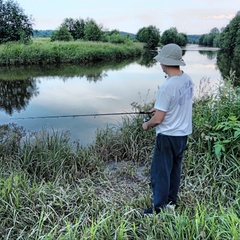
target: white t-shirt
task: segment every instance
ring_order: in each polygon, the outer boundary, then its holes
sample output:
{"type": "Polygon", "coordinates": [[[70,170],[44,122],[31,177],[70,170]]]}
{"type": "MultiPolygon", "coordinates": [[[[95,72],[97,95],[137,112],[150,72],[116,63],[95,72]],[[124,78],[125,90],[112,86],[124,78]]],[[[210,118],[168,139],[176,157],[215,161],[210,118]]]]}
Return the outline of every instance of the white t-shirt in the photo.
{"type": "Polygon", "coordinates": [[[174,136],[184,136],[188,135],[192,133],[192,107],[193,87],[193,83],[190,77],[184,72],[182,75],[169,77],[163,85],[159,88],[157,98],[154,107],[159,110],[166,112],[165,117],[161,124],[156,126],[156,134],[160,133],[165,135],[174,136]]]}

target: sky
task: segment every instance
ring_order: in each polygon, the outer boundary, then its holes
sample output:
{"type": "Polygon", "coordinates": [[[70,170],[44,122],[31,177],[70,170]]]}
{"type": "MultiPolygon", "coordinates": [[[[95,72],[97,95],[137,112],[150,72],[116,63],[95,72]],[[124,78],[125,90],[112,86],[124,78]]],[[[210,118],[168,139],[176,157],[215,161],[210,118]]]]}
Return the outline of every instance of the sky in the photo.
{"type": "Polygon", "coordinates": [[[31,16],[34,20],[33,28],[40,30],[56,30],[61,24],[65,18],[82,19],[86,20],[88,18],[94,19],[98,24],[102,25],[104,29],[109,30],[117,29],[118,30],[136,34],[139,29],[152,25],[158,28],[161,33],[172,27],[176,27],[179,32],[190,34],[200,34],[209,33],[212,29],[216,27],[220,29],[228,24],[240,9],[240,0],[173,0],[169,1],[157,0],[15,0],[23,10],[26,15],[31,16]]]}

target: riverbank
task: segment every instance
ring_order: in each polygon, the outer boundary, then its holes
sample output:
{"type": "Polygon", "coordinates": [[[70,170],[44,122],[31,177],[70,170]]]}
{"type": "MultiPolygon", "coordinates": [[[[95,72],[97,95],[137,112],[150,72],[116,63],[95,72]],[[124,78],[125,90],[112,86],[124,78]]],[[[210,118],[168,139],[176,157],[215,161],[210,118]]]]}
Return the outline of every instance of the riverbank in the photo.
{"type": "Polygon", "coordinates": [[[35,40],[30,44],[26,45],[17,43],[9,43],[0,45],[0,66],[21,66],[36,65],[59,64],[65,63],[78,64],[86,64],[95,62],[108,61],[118,61],[135,57],[141,55],[143,48],[141,44],[131,42],[128,44],[117,44],[98,42],[85,42],[81,41],[67,42],[52,42],[44,40],[35,40]]]}
{"type": "MultiPolygon", "coordinates": [[[[0,181],[1,190],[0,195],[0,235],[5,239],[128,239],[237,239],[240,234],[240,198],[239,194],[240,168],[239,164],[240,150],[240,121],[239,116],[240,98],[238,89],[234,90],[229,78],[216,94],[195,101],[193,116],[194,132],[189,138],[187,151],[184,156],[181,188],[179,198],[179,207],[174,211],[164,211],[151,219],[142,215],[142,209],[148,207],[151,203],[151,191],[149,187],[149,171],[155,135],[155,131],[145,132],[141,129],[142,120],[141,116],[131,116],[123,118],[122,122],[117,128],[109,128],[98,131],[95,141],[91,146],[83,147],[70,141],[67,133],[54,133],[40,132],[26,137],[23,129],[12,126],[1,126],[0,151],[0,162],[1,166],[0,181]]],[[[150,108],[151,103],[142,106],[137,104],[133,106],[135,111],[144,111],[150,108]]]]}

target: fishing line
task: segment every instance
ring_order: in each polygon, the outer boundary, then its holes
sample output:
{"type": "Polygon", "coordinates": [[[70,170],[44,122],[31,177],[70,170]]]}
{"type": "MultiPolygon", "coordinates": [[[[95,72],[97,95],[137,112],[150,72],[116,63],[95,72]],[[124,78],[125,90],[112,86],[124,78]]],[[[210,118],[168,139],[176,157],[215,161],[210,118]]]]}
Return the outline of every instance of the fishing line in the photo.
{"type": "Polygon", "coordinates": [[[27,117],[11,118],[14,119],[24,120],[27,119],[38,119],[55,118],[68,118],[85,117],[92,117],[105,116],[122,115],[131,115],[146,114],[150,115],[150,112],[147,112],[141,111],[139,112],[124,112],[106,113],[100,113],[84,114],[66,115],[59,115],[39,116],[27,117]]]}

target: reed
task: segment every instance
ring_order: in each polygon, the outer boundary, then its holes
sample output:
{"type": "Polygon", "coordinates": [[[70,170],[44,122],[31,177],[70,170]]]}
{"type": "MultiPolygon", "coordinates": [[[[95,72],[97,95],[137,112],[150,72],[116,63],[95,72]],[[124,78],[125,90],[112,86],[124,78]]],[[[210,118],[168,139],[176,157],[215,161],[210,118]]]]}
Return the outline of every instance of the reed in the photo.
{"type": "MultiPolygon", "coordinates": [[[[239,239],[240,233],[240,208],[239,183],[240,179],[239,150],[239,139],[238,128],[240,99],[238,89],[232,89],[229,81],[223,86],[219,86],[219,91],[215,95],[196,100],[194,108],[194,131],[189,139],[188,148],[184,156],[181,188],[179,198],[179,206],[175,211],[163,210],[160,214],[150,218],[143,216],[141,209],[151,205],[151,191],[149,187],[149,168],[155,135],[154,131],[146,132],[141,130],[142,119],[138,116],[129,116],[124,118],[122,124],[113,128],[98,131],[95,142],[91,146],[83,147],[70,141],[68,133],[48,132],[29,134],[17,126],[0,126],[0,163],[1,167],[0,178],[0,235],[2,239],[44,239],[48,240],[85,239],[197,239],[239,239]],[[214,147],[219,140],[225,145],[225,150],[219,154],[214,147]],[[229,142],[222,141],[230,136],[234,138],[234,146],[229,142]],[[218,126],[226,127],[225,131],[219,131],[218,126]],[[229,116],[235,116],[233,123],[229,116]],[[225,101],[218,102],[219,97],[225,101]]],[[[152,106],[152,102],[142,105],[134,103],[132,107],[141,110],[145,110],[152,106]]]]}
{"type": "Polygon", "coordinates": [[[17,43],[8,43],[0,45],[0,66],[40,65],[55,64],[67,63],[86,64],[92,62],[97,62],[107,60],[109,61],[114,60],[122,60],[134,57],[135,56],[140,56],[143,50],[143,48],[138,44],[133,43],[125,44],[117,44],[98,42],[83,42],[79,41],[71,42],[54,42],[42,41],[34,41],[30,44],[26,45],[17,43]]]}

